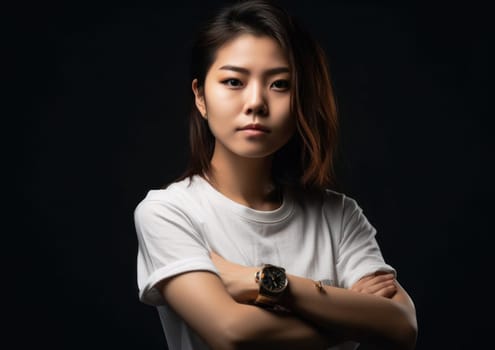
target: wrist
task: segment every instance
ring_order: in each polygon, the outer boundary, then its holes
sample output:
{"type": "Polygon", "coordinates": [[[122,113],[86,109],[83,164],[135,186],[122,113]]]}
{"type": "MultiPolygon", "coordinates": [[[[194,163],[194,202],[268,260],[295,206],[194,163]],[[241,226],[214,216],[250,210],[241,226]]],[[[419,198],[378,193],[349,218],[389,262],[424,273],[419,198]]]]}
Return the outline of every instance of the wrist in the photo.
{"type": "Polygon", "coordinates": [[[255,300],[255,304],[271,309],[281,307],[281,300],[285,293],[288,286],[288,279],[284,268],[270,264],[263,264],[255,275],[255,280],[259,288],[258,290],[258,294],[255,300]]]}
{"type": "Polygon", "coordinates": [[[243,303],[250,304],[254,303],[259,291],[259,287],[254,278],[255,274],[260,269],[256,267],[246,267],[246,273],[243,274],[243,277],[239,287],[241,291],[240,293],[241,297],[239,301],[243,303]]]}

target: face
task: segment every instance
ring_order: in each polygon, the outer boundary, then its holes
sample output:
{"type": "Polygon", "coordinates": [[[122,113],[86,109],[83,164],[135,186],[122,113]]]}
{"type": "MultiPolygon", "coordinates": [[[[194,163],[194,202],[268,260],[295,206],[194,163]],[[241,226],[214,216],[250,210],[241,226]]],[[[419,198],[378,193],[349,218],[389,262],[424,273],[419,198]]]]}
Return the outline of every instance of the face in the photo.
{"type": "Polygon", "coordinates": [[[207,120],[211,131],[215,138],[215,154],[228,153],[247,158],[263,158],[271,155],[287,143],[295,129],[295,121],[290,112],[290,102],[291,94],[289,65],[283,51],[276,41],[268,37],[260,37],[244,34],[229,42],[218,50],[216,59],[207,74],[203,91],[198,91],[196,79],[193,83],[193,88],[196,98],[196,104],[200,112],[207,120]]]}

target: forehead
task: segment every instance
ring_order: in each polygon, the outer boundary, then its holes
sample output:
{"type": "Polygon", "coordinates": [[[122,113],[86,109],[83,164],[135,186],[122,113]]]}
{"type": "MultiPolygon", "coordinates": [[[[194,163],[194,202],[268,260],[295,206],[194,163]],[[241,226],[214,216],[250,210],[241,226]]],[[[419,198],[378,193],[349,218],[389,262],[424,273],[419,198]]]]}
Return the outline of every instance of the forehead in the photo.
{"type": "Polygon", "coordinates": [[[285,53],[278,43],[272,38],[265,36],[256,36],[249,34],[243,34],[230,41],[218,49],[216,57],[211,68],[215,70],[224,65],[233,65],[243,67],[254,70],[259,69],[273,68],[273,66],[288,66],[288,62],[285,53]]]}

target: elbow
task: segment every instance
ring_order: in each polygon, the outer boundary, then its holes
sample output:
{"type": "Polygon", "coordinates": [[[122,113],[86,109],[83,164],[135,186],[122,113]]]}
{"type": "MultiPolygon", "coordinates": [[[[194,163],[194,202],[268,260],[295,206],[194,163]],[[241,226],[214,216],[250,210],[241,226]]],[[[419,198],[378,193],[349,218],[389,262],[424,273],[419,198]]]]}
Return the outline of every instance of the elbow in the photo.
{"type": "Polygon", "coordinates": [[[404,320],[401,333],[402,333],[402,340],[404,344],[404,349],[411,350],[415,349],[417,340],[418,332],[418,328],[416,314],[414,306],[411,311],[407,312],[404,320]]]}
{"type": "Polygon", "coordinates": [[[404,327],[403,334],[404,349],[411,350],[415,349],[417,340],[418,330],[416,320],[412,320],[414,321],[407,322],[409,323],[404,327]]]}
{"type": "Polygon", "coordinates": [[[378,336],[365,337],[364,339],[359,339],[358,341],[365,344],[370,345],[373,349],[392,350],[414,350],[416,346],[417,332],[417,328],[413,326],[406,326],[398,328],[394,326],[393,334],[378,336]]]}
{"type": "Polygon", "coordinates": [[[376,346],[376,348],[390,350],[414,350],[416,347],[418,329],[415,317],[402,317],[397,319],[395,323],[388,326],[386,332],[368,339],[370,344],[376,346]]]}
{"type": "Polygon", "coordinates": [[[222,329],[209,339],[206,340],[210,348],[216,350],[235,350],[240,348],[238,344],[239,344],[238,337],[232,334],[230,329],[226,326],[227,327],[222,327],[222,329]]]}
{"type": "Polygon", "coordinates": [[[395,329],[395,334],[392,336],[380,337],[373,337],[365,339],[360,340],[360,342],[370,345],[373,349],[392,350],[414,350],[416,346],[417,330],[413,327],[409,327],[399,330],[395,329]]]}
{"type": "Polygon", "coordinates": [[[227,327],[225,327],[225,328],[221,334],[220,339],[216,339],[215,344],[212,344],[212,349],[219,350],[236,350],[241,348],[240,345],[239,335],[235,334],[232,334],[232,330],[227,327]]]}
{"type": "Polygon", "coordinates": [[[414,350],[416,346],[417,334],[417,327],[410,325],[410,326],[405,327],[397,334],[397,338],[395,341],[395,345],[391,348],[393,349],[408,350],[414,350]]]}
{"type": "Polygon", "coordinates": [[[418,330],[416,319],[414,317],[413,319],[407,318],[401,324],[396,331],[394,341],[395,345],[391,349],[410,350],[415,350],[416,345],[418,330]]]}
{"type": "Polygon", "coordinates": [[[209,330],[201,335],[211,349],[218,350],[228,350],[251,349],[259,348],[260,341],[259,332],[259,327],[253,326],[252,322],[249,322],[253,307],[236,303],[232,303],[227,312],[222,312],[221,316],[209,323],[209,330]]]}
{"type": "Polygon", "coordinates": [[[395,318],[394,327],[392,332],[389,332],[389,336],[393,336],[391,340],[396,344],[390,347],[391,349],[408,350],[414,350],[416,347],[417,338],[418,334],[418,329],[415,306],[411,303],[407,305],[400,305],[399,303],[398,313],[395,318]]]}
{"type": "Polygon", "coordinates": [[[224,337],[222,350],[236,350],[245,349],[249,348],[250,341],[245,331],[245,325],[243,328],[241,320],[233,319],[226,323],[223,331],[224,337]]]}
{"type": "Polygon", "coordinates": [[[222,327],[222,332],[223,338],[221,342],[221,350],[233,350],[256,349],[260,347],[260,335],[256,329],[256,327],[250,327],[245,324],[249,318],[247,317],[246,308],[242,307],[236,310],[236,312],[232,312],[224,321],[222,327]]]}
{"type": "Polygon", "coordinates": [[[249,343],[247,335],[244,330],[246,328],[242,326],[242,321],[233,313],[232,317],[224,318],[221,327],[220,325],[218,329],[215,336],[208,342],[211,348],[217,350],[233,350],[246,349],[247,344],[249,343]]]}
{"type": "Polygon", "coordinates": [[[214,338],[215,339],[211,339],[207,340],[208,345],[211,349],[216,350],[235,350],[239,348],[237,344],[237,341],[229,335],[227,331],[223,331],[219,333],[218,332],[214,338]]]}

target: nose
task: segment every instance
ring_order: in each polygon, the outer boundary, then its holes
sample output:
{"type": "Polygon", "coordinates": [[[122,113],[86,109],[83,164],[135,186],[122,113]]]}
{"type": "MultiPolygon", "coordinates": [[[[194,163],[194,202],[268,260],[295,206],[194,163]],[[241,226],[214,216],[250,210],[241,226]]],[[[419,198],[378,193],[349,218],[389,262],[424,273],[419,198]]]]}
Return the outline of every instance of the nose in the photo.
{"type": "Polygon", "coordinates": [[[252,83],[246,90],[247,96],[246,98],[245,113],[254,117],[257,116],[266,116],[268,113],[268,107],[264,90],[263,85],[258,83],[252,83]]]}

